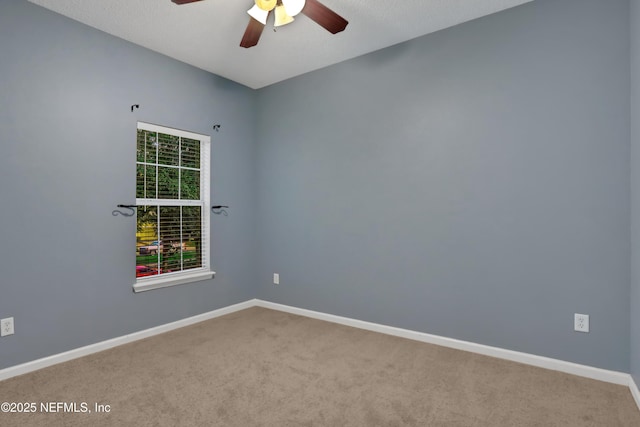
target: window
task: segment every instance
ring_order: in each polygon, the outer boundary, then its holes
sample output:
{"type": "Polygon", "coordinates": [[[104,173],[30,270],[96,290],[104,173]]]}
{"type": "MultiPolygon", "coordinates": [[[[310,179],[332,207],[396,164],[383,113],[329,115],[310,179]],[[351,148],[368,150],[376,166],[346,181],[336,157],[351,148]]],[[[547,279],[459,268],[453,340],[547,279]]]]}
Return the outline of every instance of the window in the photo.
{"type": "Polygon", "coordinates": [[[137,217],[136,226],[136,275],[135,292],[212,278],[214,274],[209,267],[209,175],[210,137],[184,131],[139,122],[137,127],[136,192],[137,217]]]}

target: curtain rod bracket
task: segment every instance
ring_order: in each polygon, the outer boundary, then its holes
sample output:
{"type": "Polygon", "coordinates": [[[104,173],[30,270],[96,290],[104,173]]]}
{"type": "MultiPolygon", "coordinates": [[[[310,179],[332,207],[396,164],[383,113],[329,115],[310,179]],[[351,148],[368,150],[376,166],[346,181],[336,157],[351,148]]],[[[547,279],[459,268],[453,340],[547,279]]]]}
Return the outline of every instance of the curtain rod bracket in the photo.
{"type": "Polygon", "coordinates": [[[224,216],[228,216],[228,212],[225,210],[229,208],[229,206],[223,205],[215,205],[211,207],[211,208],[214,214],[217,215],[223,214],[224,216]]]}
{"type": "Polygon", "coordinates": [[[136,213],[135,208],[137,208],[137,205],[132,205],[118,204],[117,207],[120,208],[128,209],[130,211],[128,212],[124,212],[118,209],[112,211],[112,215],[115,216],[120,215],[128,217],[134,216],[136,213]]]}

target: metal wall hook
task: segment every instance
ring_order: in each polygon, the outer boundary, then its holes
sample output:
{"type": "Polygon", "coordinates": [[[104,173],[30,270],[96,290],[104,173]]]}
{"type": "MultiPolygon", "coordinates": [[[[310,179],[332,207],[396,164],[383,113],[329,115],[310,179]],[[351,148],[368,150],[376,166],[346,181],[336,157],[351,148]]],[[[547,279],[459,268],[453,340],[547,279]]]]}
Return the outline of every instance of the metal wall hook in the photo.
{"type": "Polygon", "coordinates": [[[229,208],[229,206],[223,205],[216,205],[211,207],[212,210],[215,215],[219,215],[221,214],[225,216],[228,216],[228,212],[225,210],[229,208]]]}
{"type": "Polygon", "coordinates": [[[129,212],[124,212],[120,210],[117,209],[112,211],[112,215],[115,216],[120,215],[128,217],[134,216],[136,213],[135,208],[138,206],[134,205],[128,205],[120,204],[116,206],[119,208],[129,209],[129,212]]]}
{"type": "Polygon", "coordinates": [[[141,106],[138,104],[133,104],[131,107],[131,112],[135,111],[134,110],[134,108],[137,109],[141,106]]]}

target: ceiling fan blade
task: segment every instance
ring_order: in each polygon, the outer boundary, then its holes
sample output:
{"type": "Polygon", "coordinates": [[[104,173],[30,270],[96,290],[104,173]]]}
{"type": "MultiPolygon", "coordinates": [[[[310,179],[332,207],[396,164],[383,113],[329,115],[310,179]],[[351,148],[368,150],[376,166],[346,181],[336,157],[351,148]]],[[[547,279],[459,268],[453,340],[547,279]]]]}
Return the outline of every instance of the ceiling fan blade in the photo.
{"type": "Polygon", "coordinates": [[[170,0],[174,3],[178,5],[186,4],[199,1],[203,1],[201,0],[170,0]]]}
{"type": "Polygon", "coordinates": [[[250,20],[247,26],[244,34],[240,44],[241,47],[248,48],[257,45],[265,25],[258,21],[252,17],[250,17],[250,20]]]}
{"type": "Polygon", "coordinates": [[[335,34],[344,30],[348,24],[346,20],[316,0],[306,0],[306,3],[301,12],[333,34],[335,34]]]}

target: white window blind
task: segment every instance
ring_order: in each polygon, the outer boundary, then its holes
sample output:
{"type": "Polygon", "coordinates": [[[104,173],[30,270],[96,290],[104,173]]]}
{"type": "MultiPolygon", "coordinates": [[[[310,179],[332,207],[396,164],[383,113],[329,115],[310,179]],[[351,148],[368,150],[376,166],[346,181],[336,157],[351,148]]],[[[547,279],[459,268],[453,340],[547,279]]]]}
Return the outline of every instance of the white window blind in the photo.
{"type": "Polygon", "coordinates": [[[136,283],[133,289],[140,291],[211,278],[213,274],[210,269],[209,214],[210,204],[209,200],[210,136],[139,122],[137,130],[136,170],[136,202],[137,208],[136,241],[136,283]]]}

